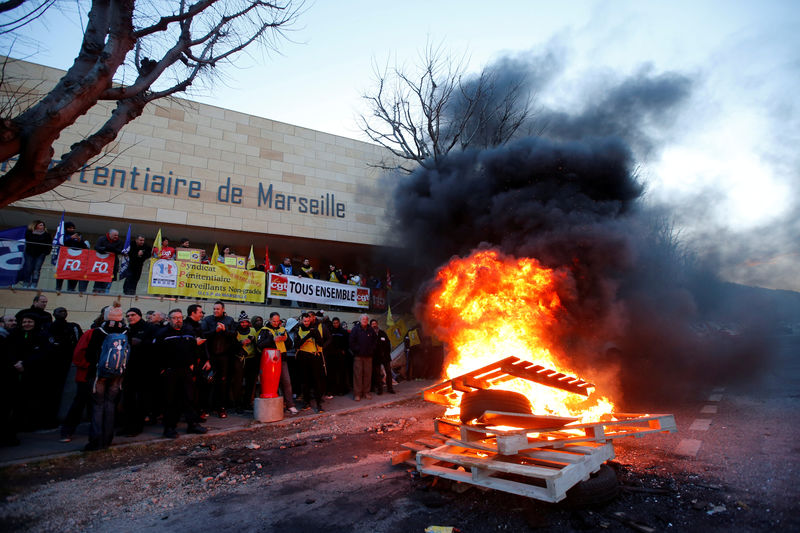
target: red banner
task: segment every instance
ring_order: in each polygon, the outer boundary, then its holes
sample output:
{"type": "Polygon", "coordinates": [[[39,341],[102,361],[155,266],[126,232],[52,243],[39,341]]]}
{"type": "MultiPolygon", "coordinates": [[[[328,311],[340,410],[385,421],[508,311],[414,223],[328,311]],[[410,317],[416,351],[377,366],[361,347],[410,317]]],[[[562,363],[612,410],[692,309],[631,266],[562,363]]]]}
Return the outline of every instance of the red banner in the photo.
{"type": "Polygon", "coordinates": [[[108,282],[113,280],[113,276],[115,257],[114,253],[99,253],[93,250],[67,248],[62,246],[59,253],[55,276],[57,279],[84,280],[108,282]]]}
{"type": "Polygon", "coordinates": [[[386,289],[373,289],[371,292],[371,307],[376,310],[386,310],[387,306],[386,289]]]}

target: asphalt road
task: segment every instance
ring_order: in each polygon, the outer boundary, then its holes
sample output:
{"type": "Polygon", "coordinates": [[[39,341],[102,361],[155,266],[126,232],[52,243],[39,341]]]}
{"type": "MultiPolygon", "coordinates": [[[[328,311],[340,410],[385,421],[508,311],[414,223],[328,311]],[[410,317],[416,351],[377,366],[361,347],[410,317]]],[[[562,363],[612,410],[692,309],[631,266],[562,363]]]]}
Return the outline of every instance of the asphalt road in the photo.
{"type": "MultiPolygon", "coordinates": [[[[797,440],[800,424],[800,337],[780,337],[778,353],[768,371],[758,381],[747,384],[709,383],[707,390],[698,390],[694,396],[667,407],[678,423],[679,433],[615,440],[616,458],[612,463],[622,484],[622,493],[612,504],[587,510],[547,504],[500,492],[483,490],[429,477],[420,477],[406,467],[390,465],[390,456],[403,442],[430,434],[436,407],[416,399],[378,409],[367,419],[363,413],[331,415],[266,433],[250,432],[238,442],[229,438],[217,449],[185,447],[172,466],[176,479],[188,480],[181,487],[194,487],[213,477],[214,486],[187,499],[160,497],[163,507],[130,505],[81,525],[82,529],[100,531],[195,531],[199,529],[247,531],[304,532],[421,532],[430,525],[453,526],[467,532],[546,530],[673,531],[800,531],[797,479],[800,447],[797,440]],[[245,481],[229,484],[218,477],[223,468],[229,479],[257,462],[260,473],[245,481]],[[249,449],[246,444],[253,441],[265,443],[260,449],[249,449]]],[[[164,445],[155,453],[164,457],[164,445]]],[[[124,481],[136,485],[136,477],[124,481]]]]}

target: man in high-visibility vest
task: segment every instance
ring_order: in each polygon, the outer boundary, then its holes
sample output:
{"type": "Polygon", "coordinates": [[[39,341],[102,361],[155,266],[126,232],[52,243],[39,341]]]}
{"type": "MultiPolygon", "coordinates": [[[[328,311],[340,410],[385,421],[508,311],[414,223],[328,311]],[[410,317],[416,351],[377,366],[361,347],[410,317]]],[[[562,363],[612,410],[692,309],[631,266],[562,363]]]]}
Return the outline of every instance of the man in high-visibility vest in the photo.
{"type": "Polygon", "coordinates": [[[298,412],[294,402],[290,376],[286,354],[287,350],[292,349],[292,342],[282,322],[279,312],[271,312],[269,318],[269,322],[259,330],[257,341],[257,346],[259,350],[270,349],[276,349],[280,351],[281,355],[281,373],[280,384],[284,399],[285,407],[292,415],[296,415],[298,412]]]}
{"type": "Polygon", "coordinates": [[[311,408],[311,390],[312,388],[316,405],[315,412],[322,412],[322,396],[324,388],[324,371],[322,351],[322,337],[318,327],[313,324],[309,313],[302,313],[302,323],[298,329],[297,335],[298,339],[296,356],[300,371],[305,409],[311,408]]]}

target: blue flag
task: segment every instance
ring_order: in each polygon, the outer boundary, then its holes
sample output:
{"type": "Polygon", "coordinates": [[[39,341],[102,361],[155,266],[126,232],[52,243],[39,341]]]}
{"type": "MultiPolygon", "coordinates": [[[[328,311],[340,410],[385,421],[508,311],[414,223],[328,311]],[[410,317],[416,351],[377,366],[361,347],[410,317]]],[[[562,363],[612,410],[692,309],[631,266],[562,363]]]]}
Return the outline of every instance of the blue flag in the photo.
{"type": "Polygon", "coordinates": [[[62,211],[61,219],[54,237],[52,243],[52,247],[51,260],[52,266],[57,264],[60,246],[64,244],[64,211],[62,211]]]}
{"type": "Polygon", "coordinates": [[[24,261],[23,254],[25,246],[25,233],[27,228],[23,226],[0,231],[0,286],[11,286],[17,282],[24,261]]]}
{"type": "Polygon", "coordinates": [[[127,272],[129,265],[129,255],[131,244],[131,226],[129,223],[127,234],[123,248],[121,251],[120,264],[119,263],[118,279],[122,279],[127,277],[127,272]]]}

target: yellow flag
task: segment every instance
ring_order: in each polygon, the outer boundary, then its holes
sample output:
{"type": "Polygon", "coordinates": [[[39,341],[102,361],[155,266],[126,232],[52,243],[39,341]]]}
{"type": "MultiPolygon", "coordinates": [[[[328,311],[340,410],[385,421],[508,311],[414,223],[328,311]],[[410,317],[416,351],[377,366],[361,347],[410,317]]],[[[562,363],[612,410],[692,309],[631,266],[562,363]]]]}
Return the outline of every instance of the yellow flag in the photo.
{"type": "Polygon", "coordinates": [[[162,245],[162,241],[161,230],[160,227],[154,241],[153,251],[153,255],[156,257],[160,257],[162,245]]]}
{"type": "Polygon", "coordinates": [[[415,329],[408,331],[409,341],[409,345],[411,346],[415,346],[420,344],[420,340],[418,331],[415,329]]]}
{"type": "Polygon", "coordinates": [[[218,255],[219,255],[217,244],[215,243],[213,251],[211,258],[211,264],[216,264],[218,259],[218,255]]]}
{"type": "Polygon", "coordinates": [[[253,246],[251,243],[251,249],[247,260],[246,269],[249,270],[255,268],[256,264],[254,254],[253,246]]]}
{"type": "Polygon", "coordinates": [[[392,316],[390,305],[387,305],[387,309],[386,324],[388,326],[394,326],[395,324],[394,320],[392,316]]]}

